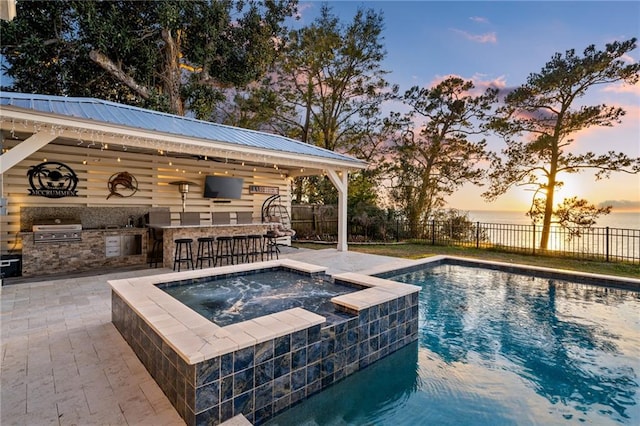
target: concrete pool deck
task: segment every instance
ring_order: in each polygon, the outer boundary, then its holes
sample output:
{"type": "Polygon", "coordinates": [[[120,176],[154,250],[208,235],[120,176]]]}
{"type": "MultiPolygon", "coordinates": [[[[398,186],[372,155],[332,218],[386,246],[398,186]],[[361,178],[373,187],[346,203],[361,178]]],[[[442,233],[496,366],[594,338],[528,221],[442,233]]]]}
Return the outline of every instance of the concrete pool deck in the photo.
{"type": "MultiPolygon", "coordinates": [[[[0,425],[44,425],[49,424],[72,425],[183,425],[183,421],[150,375],[111,322],[111,288],[106,282],[110,280],[168,273],[170,269],[145,269],[132,271],[79,276],[17,280],[15,285],[10,278],[0,290],[1,309],[0,314],[2,350],[0,361],[0,425]]],[[[339,252],[334,249],[317,250],[301,250],[284,248],[281,257],[326,267],[329,274],[348,272],[370,273],[414,265],[416,261],[352,252],[339,252]]]]}

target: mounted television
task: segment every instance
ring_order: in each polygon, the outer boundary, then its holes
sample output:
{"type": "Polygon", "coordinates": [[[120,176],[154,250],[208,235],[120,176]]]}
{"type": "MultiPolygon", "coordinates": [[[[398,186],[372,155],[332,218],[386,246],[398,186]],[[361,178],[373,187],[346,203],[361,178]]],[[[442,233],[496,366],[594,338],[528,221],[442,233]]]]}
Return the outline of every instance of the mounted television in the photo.
{"type": "Polygon", "coordinates": [[[204,188],[204,198],[240,199],[242,194],[243,180],[242,178],[236,178],[220,176],[206,176],[204,188]]]}

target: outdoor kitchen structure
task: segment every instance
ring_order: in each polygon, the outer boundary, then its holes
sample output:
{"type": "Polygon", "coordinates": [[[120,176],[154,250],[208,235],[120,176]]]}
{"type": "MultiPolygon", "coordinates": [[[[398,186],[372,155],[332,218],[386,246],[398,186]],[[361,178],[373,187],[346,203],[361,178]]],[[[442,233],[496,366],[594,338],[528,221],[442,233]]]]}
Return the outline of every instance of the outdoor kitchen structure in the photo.
{"type": "MultiPolygon", "coordinates": [[[[232,235],[249,230],[261,232],[268,230],[262,209],[268,199],[275,196],[281,209],[291,211],[291,178],[307,175],[327,175],[339,192],[337,250],[347,251],[346,230],[347,181],[349,172],[365,168],[364,162],[342,154],[276,135],[206,122],[96,99],[0,92],[1,155],[0,160],[0,249],[2,276],[33,276],[108,268],[128,267],[147,263],[155,242],[149,227],[160,212],[166,220],[154,228],[170,230],[172,237],[225,234],[232,235]],[[213,223],[220,214],[229,217],[226,224],[213,223]],[[209,188],[209,181],[215,181],[220,188],[209,188]]],[[[170,267],[172,240],[163,253],[163,266],[170,267]]]]}

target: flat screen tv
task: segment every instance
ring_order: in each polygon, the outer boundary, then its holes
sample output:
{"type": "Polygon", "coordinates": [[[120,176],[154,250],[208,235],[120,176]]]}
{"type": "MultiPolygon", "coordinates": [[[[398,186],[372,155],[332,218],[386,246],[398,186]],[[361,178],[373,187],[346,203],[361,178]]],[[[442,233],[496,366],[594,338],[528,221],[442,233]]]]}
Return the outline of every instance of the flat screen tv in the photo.
{"type": "Polygon", "coordinates": [[[242,194],[243,180],[242,178],[238,178],[219,176],[206,176],[204,188],[204,198],[240,199],[242,194]]]}

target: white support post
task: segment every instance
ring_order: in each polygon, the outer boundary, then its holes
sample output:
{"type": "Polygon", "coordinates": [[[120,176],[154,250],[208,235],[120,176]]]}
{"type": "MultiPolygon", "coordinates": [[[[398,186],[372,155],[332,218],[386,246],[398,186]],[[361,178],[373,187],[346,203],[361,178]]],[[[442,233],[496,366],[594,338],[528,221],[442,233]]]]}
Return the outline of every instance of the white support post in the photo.
{"type": "Polygon", "coordinates": [[[13,148],[6,152],[0,155],[0,173],[2,174],[18,163],[37,151],[55,139],[57,136],[48,131],[42,131],[31,136],[27,139],[21,142],[13,148]]]}
{"type": "Polygon", "coordinates": [[[338,191],[338,232],[337,251],[348,251],[347,236],[347,220],[348,222],[347,211],[348,183],[348,171],[345,170],[341,171],[329,170],[326,171],[329,178],[338,191]]]}

